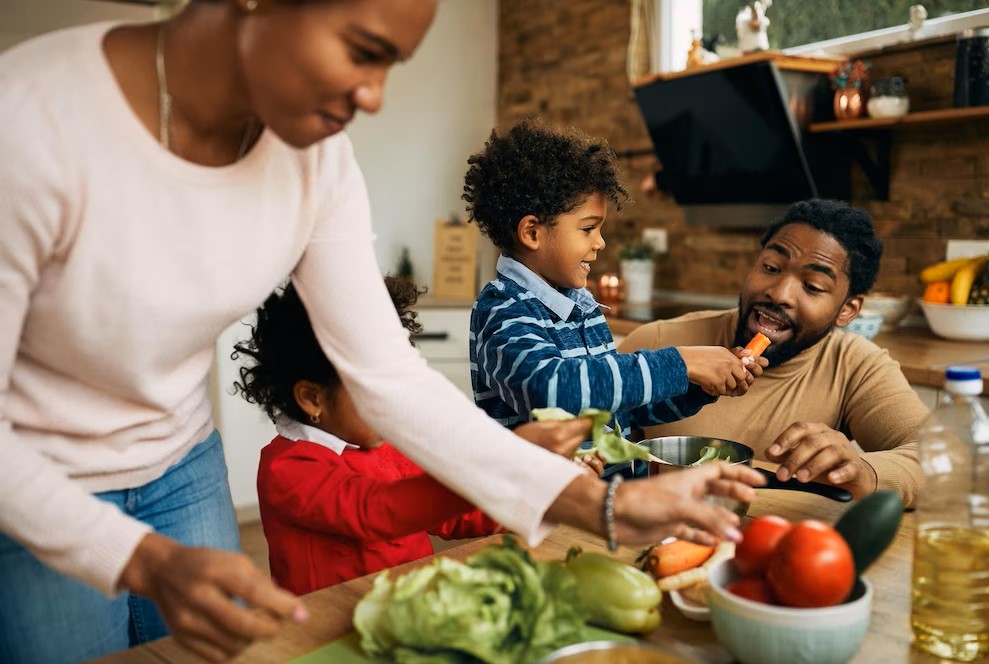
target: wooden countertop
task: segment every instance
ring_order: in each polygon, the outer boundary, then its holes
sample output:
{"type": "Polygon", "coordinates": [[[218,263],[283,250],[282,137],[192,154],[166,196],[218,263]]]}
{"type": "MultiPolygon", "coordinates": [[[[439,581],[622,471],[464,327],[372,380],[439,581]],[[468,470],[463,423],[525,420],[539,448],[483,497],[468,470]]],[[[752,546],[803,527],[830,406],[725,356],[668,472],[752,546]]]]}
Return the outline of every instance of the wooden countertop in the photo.
{"type": "MultiPolygon", "coordinates": [[[[979,367],[983,376],[983,396],[989,396],[989,342],[971,342],[947,340],[935,335],[926,327],[901,327],[891,332],[882,332],[873,339],[874,343],[888,350],[890,354],[900,365],[903,373],[911,384],[941,388],[944,384],[944,370],[953,363],[979,367]]],[[[644,322],[606,315],[609,327],[614,335],[626,336],[644,322]]]]}
{"type": "MultiPolygon", "coordinates": [[[[875,589],[869,630],[861,647],[851,662],[858,664],[872,664],[876,662],[907,662],[925,664],[941,661],[910,648],[910,585],[914,527],[914,513],[906,513],[893,543],[866,574],[875,589]]],[[[298,657],[348,633],[353,629],[351,619],[354,606],[372,586],[374,576],[368,576],[312,593],[304,599],[312,617],[304,625],[289,625],[274,639],[253,644],[233,661],[243,664],[282,662],[298,657]]],[[[679,652],[686,650],[694,661],[710,664],[727,664],[734,660],[718,642],[709,623],[693,622],[683,617],[667,597],[662,606],[663,622],[659,628],[646,636],[645,640],[659,644],[675,644],[679,652]]],[[[834,523],[847,508],[847,504],[837,503],[815,495],[789,491],[761,490],[749,513],[750,517],[774,513],[793,521],[814,518],[834,523]]],[[[180,648],[170,637],[136,648],[119,652],[99,660],[103,664],[143,663],[147,664],[194,663],[203,661],[180,648]]],[[[600,539],[567,527],[559,527],[532,554],[538,559],[562,559],[570,545],[578,544],[588,551],[605,551],[600,539]]],[[[441,553],[446,557],[462,560],[499,536],[474,541],[441,553]]],[[[637,554],[637,549],[621,548],[615,556],[630,563],[637,554]]],[[[392,573],[401,573],[430,562],[431,557],[396,568],[392,573]]]]}

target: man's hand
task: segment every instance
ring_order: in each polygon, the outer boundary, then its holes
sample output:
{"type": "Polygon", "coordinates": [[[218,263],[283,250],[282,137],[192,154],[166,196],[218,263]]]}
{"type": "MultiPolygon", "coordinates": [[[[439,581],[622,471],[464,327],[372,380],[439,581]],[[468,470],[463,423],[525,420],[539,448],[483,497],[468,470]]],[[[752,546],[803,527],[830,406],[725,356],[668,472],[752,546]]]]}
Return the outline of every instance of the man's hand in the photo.
{"type": "Polygon", "coordinates": [[[210,661],[222,661],[238,653],[254,639],[274,635],[284,620],[304,621],[308,615],[301,601],[290,593],[279,589],[243,555],[212,549],[186,547],[162,535],[151,533],[143,538],[121,575],[121,585],[132,592],[149,598],[157,605],[176,640],[189,650],[210,661]],[[245,608],[233,602],[235,598],[243,600],[245,608]]]}
{"type": "Polygon", "coordinates": [[[847,489],[857,499],[875,492],[879,481],[872,466],[862,458],[853,444],[841,433],[821,423],[798,422],[789,426],[766,451],[766,458],[780,464],[776,477],[784,482],[794,476],[799,482],[820,481],[847,489]]]}
{"type": "Polygon", "coordinates": [[[562,421],[549,421],[531,422],[519,425],[513,429],[513,433],[536,445],[567,458],[573,458],[580,445],[589,439],[592,421],[588,417],[562,421]]]}

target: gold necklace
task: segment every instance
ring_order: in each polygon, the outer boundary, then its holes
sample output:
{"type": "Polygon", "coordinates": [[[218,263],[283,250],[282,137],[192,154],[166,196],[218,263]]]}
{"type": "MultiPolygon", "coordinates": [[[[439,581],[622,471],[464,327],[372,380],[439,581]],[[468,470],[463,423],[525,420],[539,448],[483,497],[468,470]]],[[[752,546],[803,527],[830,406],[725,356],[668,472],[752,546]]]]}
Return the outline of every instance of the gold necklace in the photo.
{"type": "MultiPolygon", "coordinates": [[[[159,142],[167,150],[171,151],[171,122],[172,98],[167,88],[164,57],[164,43],[165,25],[163,22],[158,29],[156,49],[156,74],[158,89],[159,115],[159,142]]],[[[252,116],[248,121],[235,161],[239,161],[246,153],[250,145],[252,137],[255,131],[255,121],[252,116]]]]}

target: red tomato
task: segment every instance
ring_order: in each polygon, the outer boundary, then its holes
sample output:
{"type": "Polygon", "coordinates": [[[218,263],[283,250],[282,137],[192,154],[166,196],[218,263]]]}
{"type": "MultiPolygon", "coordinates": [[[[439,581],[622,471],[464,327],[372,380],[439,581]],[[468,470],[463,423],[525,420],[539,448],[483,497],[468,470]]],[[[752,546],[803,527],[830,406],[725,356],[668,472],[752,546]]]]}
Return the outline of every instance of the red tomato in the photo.
{"type": "Polygon", "coordinates": [[[772,552],[782,538],[791,528],[792,524],[782,517],[771,515],[759,517],[750,522],[743,530],[743,541],[736,545],[735,559],[735,567],[742,576],[760,575],[765,573],[772,552]]]}
{"type": "Polygon", "coordinates": [[[738,579],[729,584],[726,589],[730,592],[746,599],[767,604],[774,604],[772,594],[767,582],[762,576],[750,576],[738,579]]]}
{"type": "Polygon", "coordinates": [[[782,605],[808,608],[832,606],[844,601],[853,587],[855,576],[854,560],[850,549],[842,536],[829,525],[815,520],[808,520],[797,524],[781,539],[770,560],[766,578],[775,597],[782,605]]]}

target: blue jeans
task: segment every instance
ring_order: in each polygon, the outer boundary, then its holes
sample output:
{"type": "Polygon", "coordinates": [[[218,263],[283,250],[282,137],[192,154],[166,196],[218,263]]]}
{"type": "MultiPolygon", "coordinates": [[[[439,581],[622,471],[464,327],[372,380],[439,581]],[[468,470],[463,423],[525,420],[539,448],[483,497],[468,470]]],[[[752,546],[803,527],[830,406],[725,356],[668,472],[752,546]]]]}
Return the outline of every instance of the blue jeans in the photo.
{"type": "MultiPolygon", "coordinates": [[[[74,662],[103,655],[166,636],[169,632],[155,605],[145,598],[125,592],[114,599],[109,599],[91,587],[48,568],[12,539],[0,533],[0,663],[74,662]]],[[[240,551],[239,533],[231,497],[220,435],[215,431],[160,478],[140,487],[94,494],[97,498],[112,503],[129,515],[151,525],[155,531],[187,545],[240,551]]]]}

